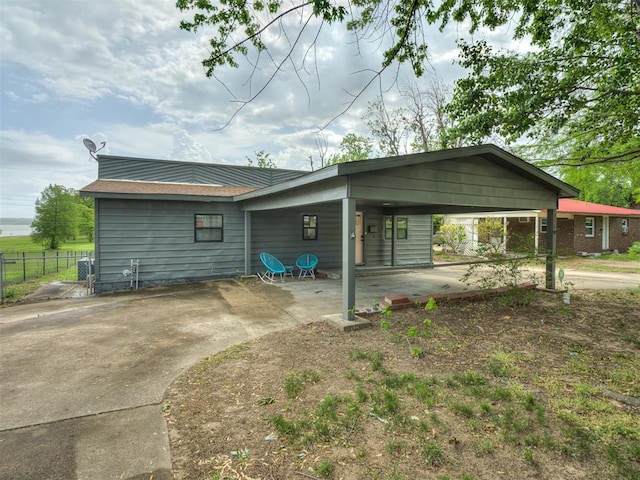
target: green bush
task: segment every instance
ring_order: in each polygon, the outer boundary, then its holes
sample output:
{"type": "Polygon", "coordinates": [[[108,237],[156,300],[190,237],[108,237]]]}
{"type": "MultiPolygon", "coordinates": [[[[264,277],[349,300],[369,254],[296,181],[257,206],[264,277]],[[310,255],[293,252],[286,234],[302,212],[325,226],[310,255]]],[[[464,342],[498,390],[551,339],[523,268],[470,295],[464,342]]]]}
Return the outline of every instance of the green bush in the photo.
{"type": "Polygon", "coordinates": [[[630,258],[640,258],[640,241],[635,241],[629,248],[627,254],[630,258]]]}

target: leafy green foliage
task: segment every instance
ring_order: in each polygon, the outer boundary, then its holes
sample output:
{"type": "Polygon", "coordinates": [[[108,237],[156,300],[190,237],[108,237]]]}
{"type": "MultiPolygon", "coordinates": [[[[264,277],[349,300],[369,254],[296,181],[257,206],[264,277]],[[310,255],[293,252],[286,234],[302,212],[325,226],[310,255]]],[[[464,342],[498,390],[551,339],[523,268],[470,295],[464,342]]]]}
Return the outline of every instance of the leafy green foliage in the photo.
{"type": "MultiPolygon", "coordinates": [[[[639,28],[640,4],[625,1],[589,2],[575,2],[567,0],[544,0],[537,2],[502,2],[494,6],[496,25],[511,20],[509,13],[520,13],[513,36],[517,39],[528,39],[534,48],[526,53],[496,52],[487,42],[460,43],[462,57],[461,64],[471,72],[467,78],[458,81],[449,111],[458,119],[457,133],[476,143],[497,133],[511,143],[526,135],[535,141],[530,155],[544,165],[580,166],[609,162],[634,162],[637,170],[640,159],[640,136],[638,132],[640,105],[640,49],[639,28]]],[[[475,25],[491,25],[490,15],[474,20],[472,9],[486,2],[468,2],[471,8],[460,7],[475,25]]]]}
{"type": "MultiPolygon", "coordinates": [[[[497,2],[485,0],[409,1],[357,0],[348,7],[335,0],[285,3],[278,0],[247,2],[236,0],[178,0],[176,5],[182,12],[193,11],[193,17],[180,23],[182,29],[193,32],[210,27],[210,55],[201,62],[210,78],[220,66],[239,67],[239,57],[247,57],[250,72],[256,71],[255,57],[270,48],[268,37],[281,38],[278,30],[294,24],[298,27],[288,49],[281,50],[275,44],[269,56],[273,68],[267,82],[272,80],[298,48],[302,64],[312,50],[307,43],[298,41],[305,29],[313,29],[314,44],[324,23],[341,23],[361,41],[379,42],[378,32],[389,32],[392,43],[383,54],[381,69],[372,75],[377,75],[394,63],[408,63],[417,77],[422,77],[428,57],[428,45],[424,42],[426,25],[437,25],[441,30],[453,23],[464,25],[472,35],[479,30],[511,27],[513,40],[531,43],[532,48],[523,51],[496,51],[485,41],[460,42],[461,64],[470,71],[468,77],[459,81],[447,112],[457,123],[450,131],[452,137],[473,143],[498,135],[512,143],[526,135],[535,140],[535,151],[529,156],[545,165],[593,165],[602,162],[634,162],[637,170],[640,157],[639,112],[640,102],[640,5],[637,1],[617,0],[597,2],[583,2],[571,0],[518,0],[497,2]]],[[[388,152],[393,152],[396,144],[387,141],[388,152]]]]}
{"type": "Polygon", "coordinates": [[[246,158],[249,166],[256,166],[260,168],[278,168],[274,161],[270,158],[270,154],[265,152],[264,150],[254,151],[255,160],[247,156],[246,158]]]}
{"type": "Polygon", "coordinates": [[[464,225],[458,224],[445,224],[440,227],[439,233],[441,237],[441,240],[444,246],[450,248],[454,253],[458,251],[463,243],[466,239],[466,233],[464,225]]]}
{"type": "Polygon", "coordinates": [[[331,165],[362,160],[370,158],[373,152],[373,144],[369,138],[349,133],[344,136],[340,145],[340,152],[331,156],[327,161],[327,165],[331,165]]]}
{"type": "Polygon", "coordinates": [[[50,249],[54,250],[59,248],[60,244],[75,234],[76,230],[76,209],[75,192],[60,185],[49,185],[42,193],[40,198],[36,202],[35,210],[36,212],[35,218],[31,226],[33,231],[32,238],[34,242],[44,244],[50,249]]]}
{"type": "Polygon", "coordinates": [[[585,166],[578,168],[566,166],[559,167],[559,173],[563,180],[579,189],[580,193],[578,199],[590,202],[629,208],[635,200],[634,190],[640,189],[640,161],[628,162],[599,164],[585,166]]]}

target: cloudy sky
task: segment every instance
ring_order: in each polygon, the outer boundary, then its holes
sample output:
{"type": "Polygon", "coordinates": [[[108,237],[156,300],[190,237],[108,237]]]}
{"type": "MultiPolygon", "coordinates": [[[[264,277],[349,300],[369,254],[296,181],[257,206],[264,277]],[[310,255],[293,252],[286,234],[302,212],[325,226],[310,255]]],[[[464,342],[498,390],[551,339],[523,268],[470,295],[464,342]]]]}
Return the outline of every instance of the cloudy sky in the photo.
{"type": "MultiPolygon", "coordinates": [[[[247,65],[222,71],[218,80],[207,78],[200,61],[207,56],[208,32],[191,33],[179,30],[179,20],[189,17],[176,9],[174,0],[115,0],[91,2],[84,0],[0,0],[0,217],[33,217],[35,200],[49,183],[79,189],[97,178],[97,163],[90,158],[81,140],[89,137],[99,146],[102,141],[108,142],[102,154],[223,163],[247,164],[246,157],[264,149],[280,168],[310,169],[309,154],[317,157],[319,137],[326,139],[330,153],[335,152],[345,132],[364,133],[361,118],[371,100],[392,85],[397,72],[394,68],[373,84],[348,112],[323,128],[371,77],[371,69],[378,69],[385,42],[355,44],[343,26],[323,27],[315,49],[309,49],[312,31],[298,43],[309,53],[306,60],[295,54],[261,94],[233,117],[241,101],[257,93],[274,68],[268,56],[261,56],[259,67],[252,75],[247,65]]],[[[427,32],[433,70],[449,83],[462,73],[454,64],[456,31],[427,32]]],[[[268,33],[275,62],[296,35],[294,23],[268,33]]],[[[407,71],[399,71],[400,81],[412,80],[407,71]]],[[[390,88],[388,101],[393,102],[394,90],[390,88]]]]}

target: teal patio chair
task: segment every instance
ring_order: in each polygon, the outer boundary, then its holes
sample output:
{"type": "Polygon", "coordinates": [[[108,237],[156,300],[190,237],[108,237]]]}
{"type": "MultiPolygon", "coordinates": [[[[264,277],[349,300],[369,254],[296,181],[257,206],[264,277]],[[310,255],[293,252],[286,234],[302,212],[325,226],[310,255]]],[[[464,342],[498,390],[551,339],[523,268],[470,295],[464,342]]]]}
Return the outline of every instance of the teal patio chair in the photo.
{"type": "Polygon", "coordinates": [[[315,280],[315,275],[314,270],[318,263],[318,259],[316,255],[310,254],[303,254],[296,259],[296,265],[299,270],[299,279],[304,278],[309,274],[315,280]]]}
{"type": "Polygon", "coordinates": [[[276,275],[280,275],[281,282],[284,282],[284,277],[289,274],[293,279],[293,266],[286,266],[278,259],[274,256],[263,251],[260,255],[260,259],[265,267],[267,272],[262,273],[258,272],[258,276],[264,283],[274,283],[276,275]]]}

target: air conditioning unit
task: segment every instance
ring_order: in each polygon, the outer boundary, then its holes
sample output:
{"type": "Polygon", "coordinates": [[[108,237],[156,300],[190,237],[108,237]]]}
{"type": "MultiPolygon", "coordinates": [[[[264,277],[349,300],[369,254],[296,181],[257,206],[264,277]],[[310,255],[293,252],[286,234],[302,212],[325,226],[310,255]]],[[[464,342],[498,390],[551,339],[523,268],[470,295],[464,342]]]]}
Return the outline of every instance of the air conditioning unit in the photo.
{"type": "Polygon", "coordinates": [[[622,233],[623,235],[627,235],[629,232],[629,227],[626,225],[622,225],[622,233]]]}

